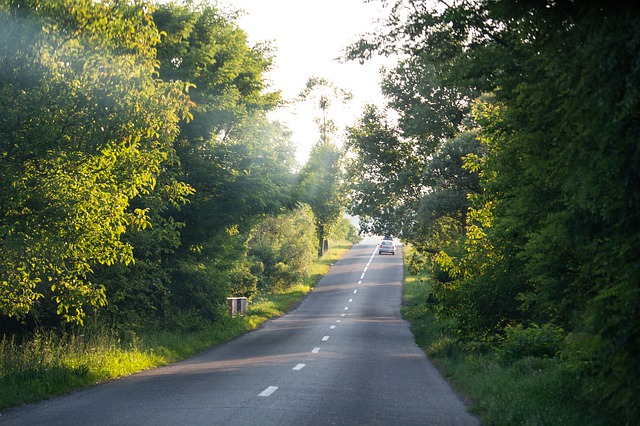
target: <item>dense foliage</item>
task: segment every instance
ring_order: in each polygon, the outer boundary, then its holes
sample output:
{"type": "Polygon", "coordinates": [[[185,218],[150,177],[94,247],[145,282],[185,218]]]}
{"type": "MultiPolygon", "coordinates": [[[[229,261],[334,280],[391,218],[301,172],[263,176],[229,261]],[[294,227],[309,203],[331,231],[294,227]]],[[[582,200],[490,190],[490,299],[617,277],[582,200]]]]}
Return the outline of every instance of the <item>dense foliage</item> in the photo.
{"type": "MultiPolygon", "coordinates": [[[[315,253],[313,225],[318,219],[305,203],[308,179],[297,177],[291,133],[266,115],[280,104],[280,92],[270,89],[265,76],[272,64],[272,49],[267,43],[249,44],[247,35],[236,23],[238,14],[207,3],[155,3],[128,0],[1,0],[0,5],[0,239],[0,334],[90,320],[128,332],[151,327],[195,329],[226,316],[225,297],[235,295],[251,296],[261,290],[283,290],[307,277],[315,253]]],[[[323,210],[323,200],[318,198],[315,208],[323,210]]]]}
{"type": "Polygon", "coordinates": [[[149,212],[143,208],[131,208],[130,201],[152,191],[163,168],[175,155],[172,145],[180,116],[186,114],[186,99],[179,84],[155,80],[155,48],[160,36],[145,8],[136,4],[71,1],[42,2],[34,1],[4,1],[1,8],[0,96],[2,111],[0,130],[2,181],[0,194],[0,310],[6,314],[20,317],[46,309],[52,300],[58,313],[68,320],[82,322],[88,306],[102,306],[108,301],[104,289],[92,276],[95,265],[130,264],[134,259],[133,247],[121,238],[127,229],[145,228],[149,223],[149,212]]]}
{"type": "Polygon", "coordinates": [[[560,344],[541,348],[541,355],[562,357],[566,370],[584,381],[583,398],[607,408],[613,418],[635,424],[640,417],[636,402],[640,397],[640,365],[636,354],[640,344],[640,197],[639,50],[640,18],[634,5],[583,1],[539,1],[463,0],[435,4],[420,0],[396,2],[384,30],[350,46],[349,57],[366,58],[374,54],[398,53],[402,61],[384,76],[383,88],[398,116],[396,125],[385,122],[384,113],[367,112],[351,132],[351,145],[355,161],[352,211],[369,218],[374,231],[401,232],[422,252],[413,259],[415,267],[431,267],[437,279],[432,304],[441,317],[455,318],[458,334],[470,344],[489,343],[511,353],[548,329],[556,343],[559,329],[564,334],[560,344]],[[412,175],[399,173],[406,164],[412,175]]]}
{"type": "Polygon", "coordinates": [[[342,211],[340,195],[340,185],[339,181],[341,152],[333,143],[320,141],[312,147],[309,159],[299,174],[298,183],[300,198],[310,206],[314,214],[316,234],[318,243],[318,256],[321,257],[326,250],[326,242],[330,232],[340,217],[342,211]]]}

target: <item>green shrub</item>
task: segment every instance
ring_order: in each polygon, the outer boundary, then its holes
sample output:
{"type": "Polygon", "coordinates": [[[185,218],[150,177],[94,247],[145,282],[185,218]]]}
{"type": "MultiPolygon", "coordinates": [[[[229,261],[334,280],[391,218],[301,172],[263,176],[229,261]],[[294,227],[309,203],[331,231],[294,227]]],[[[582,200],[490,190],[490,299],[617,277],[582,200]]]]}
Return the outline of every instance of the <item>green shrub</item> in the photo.
{"type": "Polygon", "coordinates": [[[564,340],[565,334],[563,329],[552,324],[547,323],[541,326],[534,324],[526,328],[520,324],[513,326],[509,326],[504,329],[505,335],[500,346],[496,350],[501,360],[507,362],[511,362],[529,357],[544,358],[553,358],[559,351],[564,340]]]}
{"type": "Polygon", "coordinates": [[[303,205],[293,211],[277,216],[266,217],[252,229],[247,244],[248,248],[247,255],[251,262],[251,273],[257,278],[257,289],[263,291],[277,291],[284,290],[308,277],[312,265],[316,258],[315,235],[313,220],[313,215],[309,207],[303,205]]]}

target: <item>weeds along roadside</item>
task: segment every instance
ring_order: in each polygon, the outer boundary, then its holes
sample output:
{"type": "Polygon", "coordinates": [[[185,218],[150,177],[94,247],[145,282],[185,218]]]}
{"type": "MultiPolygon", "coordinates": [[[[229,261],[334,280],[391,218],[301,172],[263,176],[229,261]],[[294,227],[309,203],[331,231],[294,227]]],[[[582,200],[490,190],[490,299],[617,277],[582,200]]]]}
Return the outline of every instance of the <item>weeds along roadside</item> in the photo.
{"type": "Polygon", "coordinates": [[[103,327],[87,327],[80,333],[68,334],[63,332],[39,331],[25,342],[9,336],[0,337],[0,412],[14,406],[34,402],[98,383],[182,360],[196,354],[209,347],[232,339],[257,327],[268,319],[284,314],[306,295],[329,270],[350,248],[350,243],[336,243],[324,257],[313,263],[309,278],[303,282],[278,293],[265,293],[256,295],[248,306],[246,315],[239,317],[230,317],[203,330],[188,332],[159,332],[142,336],[129,336],[125,339],[113,330],[103,327]]]}
{"type": "MultiPolygon", "coordinates": [[[[437,315],[437,303],[431,295],[432,277],[427,270],[415,272],[405,266],[402,315],[409,322],[417,343],[468,404],[470,411],[479,417],[484,425],[535,425],[594,426],[624,424],[611,413],[604,412],[596,402],[579,398],[584,394],[584,387],[588,385],[575,376],[559,356],[547,357],[519,356],[514,342],[526,345],[533,341],[528,330],[516,330],[510,339],[497,339],[493,342],[464,342],[458,339],[455,318],[448,318],[437,315]],[[504,355],[510,349],[509,356],[504,355]]],[[[411,256],[412,247],[408,244],[405,248],[405,256],[411,256]]],[[[545,334],[546,330],[539,330],[537,334],[545,334]]]]}

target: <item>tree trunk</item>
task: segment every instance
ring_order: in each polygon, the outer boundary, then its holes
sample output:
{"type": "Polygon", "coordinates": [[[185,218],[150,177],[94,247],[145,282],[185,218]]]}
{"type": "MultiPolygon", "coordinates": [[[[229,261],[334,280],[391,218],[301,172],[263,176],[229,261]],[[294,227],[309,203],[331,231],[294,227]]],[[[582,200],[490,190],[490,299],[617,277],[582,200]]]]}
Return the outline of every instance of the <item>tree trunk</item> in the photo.
{"type": "Polygon", "coordinates": [[[321,258],[324,254],[324,226],[319,224],[318,229],[318,258],[321,258]]]}

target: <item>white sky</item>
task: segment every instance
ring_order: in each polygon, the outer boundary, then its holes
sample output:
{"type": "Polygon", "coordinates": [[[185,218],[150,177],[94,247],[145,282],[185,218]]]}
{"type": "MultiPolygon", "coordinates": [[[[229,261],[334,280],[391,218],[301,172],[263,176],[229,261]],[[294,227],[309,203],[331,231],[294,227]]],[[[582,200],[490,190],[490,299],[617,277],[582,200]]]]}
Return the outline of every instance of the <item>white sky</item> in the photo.
{"type": "MultiPolygon", "coordinates": [[[[337,86],[352,91],[354,99],[346,109],[330,109],[329,115],[341,128],[352,124],[360,115],[363,106],[368,103],[382,104],[379,88],[379,66],[383,63],[383,59],[367,62],[363,65],[352,61],[342,64],[335,60],[347,45],[357,40],[361,34],[372,31],[377,27],[375,20],[388,14],[376,0],[366,4],[361,0],[326,0],[322,1],[286,0],[219,0],[220,5],[228,5],[233,9],[242,9],[247,13],[237,22],[248,34],[252,44],[258,41],[271,41],[277,50],[275,68],[268,76],[272,83],[272,89],[281,90],[285,99],[291,99],[297,96],[304,88],[308,78],[313,76],[326,78],[337,86]]],[[[320,138],[313,118],[320,113],[309,104],[276,112],[272,117],[285,123],[293,133],[293,139],[297,147],[296,157],[301,164],[306,161],[310,148],[320,138]]]]}

